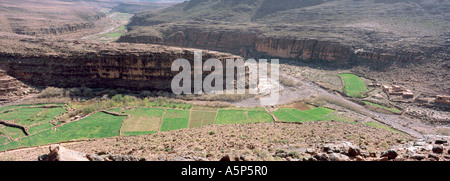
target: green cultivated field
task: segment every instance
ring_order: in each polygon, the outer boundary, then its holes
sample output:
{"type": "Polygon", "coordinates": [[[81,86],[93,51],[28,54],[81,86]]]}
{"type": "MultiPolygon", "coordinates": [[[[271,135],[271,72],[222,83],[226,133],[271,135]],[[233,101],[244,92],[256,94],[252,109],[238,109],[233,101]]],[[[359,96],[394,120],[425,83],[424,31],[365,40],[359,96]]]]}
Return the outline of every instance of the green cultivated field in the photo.
{"type": "Polygon", "coordinates": [[[48,123],[48,122],[53,120],[55,116],[57,116],[66,112],[66,110],[65,109],[61,107],[56,107],[58,108],[51,108],[42,110],[39,114],[31,118],[18,121],[17,123],[21,125],[29,127],[34,125],[38,125],[44,123],[48,123]]]}
{"type": "Polygon", "coordinates": [[[9,142],[9,139],[7,137],[0,135],[0,145],[5,144],[9,142]]]}
{"type": "Polygon", "coordinates": [[[165,131],[174,130],[180,129],[187,128],[189,124],[189,117],[190,113],[189,111],[175,110],[166,110],[161,127],[161,131],[165,131]]]}
{"type": "Polygon", "coordinates": [[[260,111],[254,110],[256,111],[249,111],[247,112],[248,116],[248,120],[243,123],[255,123],[270,122],[274,122],[274,121],[271,115],[265,111],[260,111]]]}
{"type": "Polygon", "coordinates": [[[250,108],[246,109],[240,108],[234,108],[238,110],[234,110],[220,109],[217,116],[216,124],[240,124],[253,123],[272,122],[274,121],[270,114],[265,111],[264,108],[250,108]]]}
{"type": "Polygon", "coordinates": [[[24,137],[26,136],[22,129],[14,127],[5,126],[0,124],[0,132],[1,132],[7,135],[13,139],[13,140],[24,137]]]}
{"type": "Polygon", "coordinates": [[[401,111],[395,108],[392,108],[381,105],[366,101],[361,101],[364,102],[364,103],[369,105],[372,106],[379,107],[390,111],[396,113],[400,113],[401,111]]]}
{"type": "Polygon", "coordinates": [[[110,137],[118,136],[122,121],[126,117],[122,116],[115,116],[101,112],[93,114],[93,115],[78,121],[69,123],[62,126],[58,128],[54,129],[47,130],[31,136],[19,140],[22,145],[26,147],[32,146],[36,146],[67,141],[75,140],[90,139],[110,137]]]}
{"type": "Polygon", "coordinates": [[[43,124],[31,127],[28,131],[30,135],[32,135],[47,129],[49,129],[53,127],[53,125],[49,123],[45,123],[43,124]]]}
{"type": "Polygon", "coordinates": [[[345,86],[343,90],[346,94],[352,97],[361,98],[367,97],[366,93],[368,90],[366,85],[361,78],[356,75],[352,74],[339,74],[342,78],[344,82],[345,86]]]}
{"type": "Polygon", "coordinates": [[[220,109],[218,112],[216,123],[217,124],[243,124],[247,119],[247,115],[245,114],[245,110],[228,110],[220,109]]]}
{"type": "Polygon", "coordinates": [[[17,148],[21,147],[20,143],[17,141],[13,141],[15,142],[11,142],[7,144],[1,145],[0,146],[0,151],[3,151],[17,148]]]}
{"type": "Polygon", "coordinates": [[[282,122],[300,122],[315,121],[319,121],[325,118],[322,117],[334,112],[333,110],[326,108],[320,107],[309,110],[305,111],[300,111],[296,109],[292,108],[283,108],[278,110],[274,112],[273,113],[278,120],[282,122]]]}
{"type": "Polygon", "coordinates": [[[12,111],[0,114],[0,119],[5,120],[12,121],[17,120],[22,121],[29,120],[31,119],[41,111],[44,109],[42,108],[20,108],[12,111]]]}
{"type": "Polygon", "coordinates": [[[120,33],[105,33],[107,34],[103,34],[102,36],[111,37],[120,37],[123,35],[120,33]]]}
{"type": "Polygon", "coordinates": [[[383,129],[394,132],[404,134],[406,133],[403,133],[392,128],[376,122],[369,122],[365,124],[368,126],[369,126],[377,128],[383,129]]]}
{"type": "Polygon", "coordinates": [[[216,112],[198,111],[191,111],[189,123],[189,128],[197,128],[205,126],[214,124],[214,123],[216,116],[217,113],[216,112]]]}
{"type": "Polygon", "coordinates": [[[8,111],[19,108],[24,107],[31,106],[29,105],[13,105],[9,106],[5,106],[0,108],[0,113],[7,111],[8,111]]]}

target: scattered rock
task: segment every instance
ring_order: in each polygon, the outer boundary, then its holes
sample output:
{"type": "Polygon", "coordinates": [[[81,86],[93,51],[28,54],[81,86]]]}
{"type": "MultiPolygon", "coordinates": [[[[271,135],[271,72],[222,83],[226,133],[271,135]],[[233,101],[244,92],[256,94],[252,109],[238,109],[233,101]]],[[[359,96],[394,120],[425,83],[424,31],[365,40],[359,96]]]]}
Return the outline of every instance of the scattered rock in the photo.
{"type": "Polygon", "coordinates": [[[443,146],[438,145],[434,145],[436,146],[433,146],[432,150],[434,154],[435,153],[442,154],[444,149],[443,146]]]}
{"type": "Polygon", "coordinates": [[[415,141],[413,146],[425,146],[426,142],[421,140],[419,141],[415,141]]]}
{"type": "Polygon", "coordinates": [[[328,153],[333,153],[333,151],[335,147],[335,145],[333,144],[327,144],[322,147],[322,151],[328,153]]]}
{"type": "Polygon", "coordinates": [[[274,156],[275,157],[285,158],[288,157],[288,153],[287,155],[286,151],[282,150],[277,150],[274,156]]]}
{"type": "Polygon", "coordinates": [[[394,159],[398,156],[398,153],[394,150],[388,150],[386,151],[385,151],[381,153],[381,157],[385,157],[389,159],[389,160],[394,159]]]}
{"type": "MultiPolygon", "coordinates": [[[[196,161],[200,162],[209,161],[208,159],[201,157],[194,157],[193,160],[196,161]]],[[[241,160],[244,161],[246,160],[241,160]]]]}
{"type": "Polygon", "coordinates": [[[428,157],[428,158],[432,159],[436,159],[434,160],[439,161],[439,157],[438,156],[433,154],[429,154],[428,157]]]}
{"type": "Polygon", "coordinates": [[[443,139],[439,139],[435,141],[435,144],[446,144],[447,142],[448,141],[443,139]]]}
{"type": "Polygon", "coordinates": [[[132,156],[115,155],[114,155],[110,155],[109,158],[112,161],[145,161],[145,159],[140,159],[136,157],[132,156]]]}
{"type": "Polygon", "coordinates": [[[425,156],[421,154],[413,154],[410,158],[418,160],[422,160],[425,159],[425,156]]]}
{"type": "Polygon", "coordinates": [[[106,160],[102,157],[96,154],[87,154],[86,156],[89,160],[90,161],[104,161],[106,160]]]}
{"type": "Polygon", "coordinates": [[[227,155],[223,157],[219,160],[222,161],[231,161],[230,157],[227,155]]]}
{"type": "Polygon", "coordinates": [[[72,150],[67,149],[64,147],[57,145],[51,145],[49,148],[50,153],[48,155],[44,155],[38,158],[38,160],[43,161],[89,161],[89,160],[86,156],[86,154],[72,150]]]}
{"type": "Polygon", "coordinates": [[[426,146],[420,150],[424,151],[432,151],[433,145],[428,145],[426,146]]]}
{"type": "Polygon", "coordinates": [[[365,161],[365,160],[361,155],[360,157],[359,155],[355,157],[356,161],[365,161]]]}
{"type": "Polygon", "coordinates": [[[320,153],[322,154],[317,154],[313,156],[316,160],[317,158],[317,161],[330,161],[330,159],[328,155],[324,153],[320,153]]]}
{"type": "Polygon", "coordinates": [[[316,154],[316,150],[312,148],[307,148],[306,151],[306,153],[311,154],[309,155],[313,155],[316,154]]]}
{"type": "Polygon", "coordinates": [[[412,154],[416,153],[417,147],[410,147],[405,150],[407,150],[407,154],[412,154]]]}
{"type": "Polygon", "coordinates": [[[349,157],[345,155],[338,153],[331,153],[329,156],[329,161],[349,161],[349,157]]]}
{"type": "Polygon", "coordinates": [[[355,147],[349,147],[348,151],[348,155],[352,157],[354,157],[360,155],[360,149],[355,147]]]}

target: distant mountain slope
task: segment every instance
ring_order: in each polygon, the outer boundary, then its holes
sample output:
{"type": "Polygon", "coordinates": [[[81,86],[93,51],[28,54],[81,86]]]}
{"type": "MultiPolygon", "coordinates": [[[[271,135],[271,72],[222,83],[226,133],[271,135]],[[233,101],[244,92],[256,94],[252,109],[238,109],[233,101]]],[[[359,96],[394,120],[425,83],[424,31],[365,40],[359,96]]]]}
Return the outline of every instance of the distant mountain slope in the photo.
{"type": "Polygon", "coordinates": [[[180,2],[162,1],[163,2],[157,1],[151,2],[125,2],[121,3],[117,6],[113,8],[112,9],[113,12],[117,12],[134,14],[136,13],[150,11],[165,8],[173,5],[178,3],[180,2]]]}
{"type": "Polygon", "coordinates": [[[427,46],[442,46],[446,44],[445,40],[448,39],[450,26],[450,1],[438,0],[312,0],[191,0],[154,12],[145,12],[137,14],[128,26],[130,32],[124,36],[123,40],[142,35],[153,35],[163,39],[168,37],[174,32],[167,29],[197,28],[203,31],[219,31],[235,29],[246,32],[256,32],[260,35],[275,37],[285,37],[323,39],[335,41],[356,47],[368,49],[378,49],[385,48],[408,49],[424,45],[424,41],[428,43],[427,46]],[[417,38],[423,38],[421,42],[417,38]],[[164,34],[169,31],[171,34],[164,34]]]}
{"type": "Polygon", "coordinates": [[[0,31],[5,32],[30,35],[59,34],[95,28],[98,25],[95,23],[104,18],[105,14],[90,6],[81,1],[69,2],[71,1],[53,0],[42,0],[38,1],[32,0],[23,0],[19,1],[13,0],[2,0],[0,3],[0,31]]]}

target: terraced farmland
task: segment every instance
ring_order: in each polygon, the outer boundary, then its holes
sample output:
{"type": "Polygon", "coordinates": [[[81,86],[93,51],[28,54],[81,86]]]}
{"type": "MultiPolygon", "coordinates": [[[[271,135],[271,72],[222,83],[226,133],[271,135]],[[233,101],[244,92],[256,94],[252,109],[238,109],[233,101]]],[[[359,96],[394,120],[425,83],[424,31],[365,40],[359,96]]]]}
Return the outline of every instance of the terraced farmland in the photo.
{"type": "Polygon", "coordinates": [[[367,97],[366,93],[368,90],[366,85],[362,79],[356,75],[352,74],[339,74],[339,76],[343,79],[345,86],[343,90],[344,93],[352,97],[361,98],[367,97]]]}
{"type": "Polygon", "coordinates": [[[122,120],[126,117],[124,116],[115,116],[101,112],[99,112],[81,120],[65,124],[60,127],[54,129],[50,129],[24,138],[19,141],[22,145],[26,147],[43,145],[52,143],[56,143],[65,141],[69,141],[87,139],[101,138],[119,136],[119,131],[122,124],[122,120]]]}
{"type": "MultiPolygon", "coordinates": [[[[30,147],[62,142],[120,136],[148,135],[162,131],[168,131],[189,128],[197,128],[217,124],[238,124],[274,122],[272,116],[263,108],[244,108],[236,107],[218,108],[195,106],[188,104],[168,104],[160,102],[152,102],[146,105],[152,107],[118,108],[107,109],[109,112],[98,111],[87,117],[77,120],[67,122],[54,120],[67,110],[61,107],[55,107],[19,106],[3,107],[4,112],[0,114],[4,119],[8,119],[26,125],[31,125],[28,130],[29,136],[21,129],[0,124],[0,151],[23,147],[30,147]],[[61,124],[55,124],[56,121],[61,124]]],[[[303,109],[303,111],[288,106],[274,111],[273,114],[279,121],[284,122],[330,121],[333,120],[354,123],[354,120],[330,109],[322,107],[308,106],[309,110],[303,109]]],[[[81,110],[90,104],[72,104],[77,105],[77,109],[81,110]]],[[[371,122],[369,125],[374,126],[371,122]]]]}

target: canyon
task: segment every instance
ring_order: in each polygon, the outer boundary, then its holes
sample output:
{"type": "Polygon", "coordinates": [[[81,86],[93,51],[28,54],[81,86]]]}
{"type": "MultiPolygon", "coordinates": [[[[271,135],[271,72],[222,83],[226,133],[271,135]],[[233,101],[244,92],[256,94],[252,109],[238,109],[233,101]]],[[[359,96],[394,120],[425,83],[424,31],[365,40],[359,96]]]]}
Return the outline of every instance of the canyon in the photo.
{"type": "Polygon", "coordinates": [[[327,61],[338,64],[349,64],[353,62],[364,61],[389,62],[398,61],[402,62],[411,61],[420,56],[416,53],[411,52],[385,53],[381,53],[361,51],[335,41],[320,40],[314,39],[298,39],[286,37],[280,37],[260,36],[261,33],[244,32],[236,31],[215,31],[203,30],[195,28],[184,28],[175,28],[162,32],[162,36],[137,36],[127,35],[123,36],[118,40],[119,42],[138,43],[157,44],[180,47],[187,47],[221,51],[231,53],[249,58],[260,57],[274,57],[286,59],[307,60],[327,61]]]}

